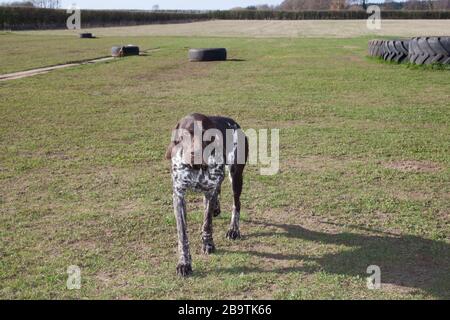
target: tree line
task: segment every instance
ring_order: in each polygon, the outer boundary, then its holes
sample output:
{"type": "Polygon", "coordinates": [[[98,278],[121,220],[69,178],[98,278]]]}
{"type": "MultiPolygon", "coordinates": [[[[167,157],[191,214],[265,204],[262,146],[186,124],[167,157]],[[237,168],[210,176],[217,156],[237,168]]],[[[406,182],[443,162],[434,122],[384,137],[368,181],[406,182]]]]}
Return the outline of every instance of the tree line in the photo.
{"type": "Polygon", "coordinates": [[[30,7],[41,8],[56,9],[61,7],[61,0],[27,0],[25,1],[20,1],[4,2],[0,4],[1,6],[20,7],[30,7]]]}
{"type": "MultiPolygon", "coordinates": [[[[363,3],[358,3],[360,9],[352,9],[346,0],[346,7],[321,7],[317,10],[301,8],[269,9],[201,11],[171,11],[105,10],[83,10],[82,21],[83,28],[134,25],[158,23],[169,23],[203,21],[218,19],[227,20],[329,20],[356,19],[367,19],[368,13],[362,9],[363,3]]],[[[39,7],[35,5],[29,7],[19,6],[0,6],[0,30],[54,29],[59,28],[66,28],[67,10],[53,8],[57,3],[39,3],[39,7]],[[51,8],[41,8],[45,5],[51,5],[51,8]]],[[[382,13],[384,19],[450,19],[450,10],[435,10],[439,7],[433,6],[433,10],[390,10],[384,9],[382,13]]],[[[322,5],[329,0],[313,0],[322,5]]],[[[433,1],[434,6],[439,1],[433,1]]],[[[371,4],[363,2],[365,6],[371,4]]]]}
{"type": "Polygon", "coordinates": [[[34,5],[35,7],[46,8],[54,9],[62,7],[61,6],[61,0],[30,0],[34,5]]]}
{"type": "MultiPolygon", "coordinates": [[[[231,10],[256,10],[262,11],[266,10],[291,11],[320,10],[365,10],[372,2],[365,0],[284,0],[281,4],[276,6],[264,4],[262,5],[249,6],[245,8],[239,7],[234,8],[231,10]]],[[[381,3],[372,3],[380,6],[382,9],[389,10],[450,10],[450,0],[408,0],[404,1],[386,0],[381,3]]],[[[2,2],[0,5],[4,6],[19,7],[31,7],[57,9],[61,7],[61,0],[25,0],[23,1],[2,2]]]]}
{"type": "Polygon", "coordinates": [[[402,1],[386,0],[380,3],[371,3],[370,1],[362,0],[284,0],[281,4],[276,6],[267,4],[251,6],[243,8],[239,7],[234,8],[231,10],[254,10],[263,11],[267,10],[278,11],[295,11],[318,10],[365,10],[368,6],[373,4],[379,6],[385,10],[450,10],[450,0],[410,0],[402,1]]]}

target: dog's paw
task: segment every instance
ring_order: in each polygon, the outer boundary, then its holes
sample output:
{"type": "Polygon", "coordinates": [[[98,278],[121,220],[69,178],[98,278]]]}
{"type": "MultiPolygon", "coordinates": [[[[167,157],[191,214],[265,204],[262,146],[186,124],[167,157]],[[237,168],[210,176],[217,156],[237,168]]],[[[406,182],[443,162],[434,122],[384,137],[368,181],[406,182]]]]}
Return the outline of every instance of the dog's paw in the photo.
{"type": "Polygon", "coordinates": [[[241,238],[241,235],[239,230],[230,229],[227,233],[226,238],[227,236],[227,239],[233,240],[237,240],[241,238]]]}
{"type": "Polygon", "coordinates": [[[214,253],[216,249],[214,243],[210,242],[212,243],[204,243],[202,246],[202,251],[205,255],[209,255],[214,253]]]}
{"type": "Polygon", "coordinates": [[[192,266],[189,264],[178,264],[177,269],[177,275],[184,278],[188,277],[193,274],[192,266]]]}

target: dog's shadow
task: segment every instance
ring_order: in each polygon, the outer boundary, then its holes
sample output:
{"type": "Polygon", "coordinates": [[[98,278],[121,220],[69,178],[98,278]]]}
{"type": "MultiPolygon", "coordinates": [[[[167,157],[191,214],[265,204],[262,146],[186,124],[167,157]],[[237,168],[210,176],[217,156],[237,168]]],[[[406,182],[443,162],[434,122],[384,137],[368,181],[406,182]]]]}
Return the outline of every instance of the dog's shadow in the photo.
{"type": "Polygon", "coordinates": [[[383,284],[390,284],[415,289],[420,289],[438,298],[450,299],[450,245],[446,242],[427,239],[412,235],[398,236],[387,234],[370,236],[353,233],[330,234],[321,232],[312,231],[297,225],[265,223],[251,221],[251,223],[261,225],[270,229],[276,228],[282,232],[267,232],[247,234],[246,241],[256,241],[262,237],[270,237],[274,236],[305,240],[322,244],[328,244],[345,246],[351,248],[317,257],[312,257],[295,251],[289,254],[252,251],[246,253],[262,258],[278,260],[297,260],[315,262],[316,268],[310,265],[299,267],[282,267],[269,270],[261,268],[244,267],[219,269],[218,272],[237,274],[246,273],[271,272],[282,274],[297,272],[313,273],[320,270],[331,274],[368,277],[367,268],[372,265],[380,266],[381,272],[381,279],[383,284]]]}

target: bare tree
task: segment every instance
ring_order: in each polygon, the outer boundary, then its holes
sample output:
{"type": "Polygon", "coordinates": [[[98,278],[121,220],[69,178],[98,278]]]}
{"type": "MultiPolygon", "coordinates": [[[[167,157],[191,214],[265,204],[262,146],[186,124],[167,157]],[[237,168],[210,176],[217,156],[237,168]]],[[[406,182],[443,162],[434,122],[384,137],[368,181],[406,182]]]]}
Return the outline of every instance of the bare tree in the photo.
{"type": "MultiPolygon", "coordinates": [[[[354,10],[366,10],[369,4],[379,3],[379,1],[371,0],[296,0],[284,0],[276,9],[292,11],[319,10],[339,10],[343,9],[354,10]]],[[[385,0],[384,2],[379,5],[388,10],[394,10],[403,8],[406,10],[450,10],[450,0],[408,0],[404,1],[398,0],[385,0]]]]}
{"type": "Polygon", "coordinates": [[[365,0],[348,0],[347,3],[350,6],[359,6],[363,8],[365,11],[367,8],[367,1],[365,0]]]}
{"type": "Polygon", "coordinates": [[[256,5],[256,9],[259,10],[274,10],[275,8],[275,6],[266,4],[262,4],[260,5],[256,5]]]}
{"type": "Polygon", "coordinates": [[[56,9],[61,7],[61,0],[31,0],[33,3],[35,7],[45,8],[56,9]]]}
{"type": "Polygon", "coordinates": [[[439,0],[435,2],[434,8],[437,10],[450,10],[450,0],[439,0]]]}
{"type": "Polygon", "coordinates": [[[333,10],[341,10],[346,9],[346,0],[332,0],[330,5],[330,9],[333,10]]]}
{"type": "Polygon", "coordinates": [[[327,10],[331,8],[331,6],[332,0],[286,0],[280,5],[280,9],[285,10],[291,10],[295,11],[306,10],[327,10]]]}
{"type": "Polygon", "coordinates": [[[11,2],[4,2],[0,3],[0,6],[19,7],[34,7],[34,3],[31,1],[15,1],[11,2]]]}
{"type": "Polygon", "coordinates": [[[395,9],[395,4],[394,0],[385,0],[384,3],[383,8],[387,10],[391,10],[395,9]]]}
{"type": "Polygon", "coordinates": [[[352,7],[354,8],[359,6],[365,9],[366,7],[366,0],[286,0],[280,5],[280,9],[285,10],[292,10],[296,11],[305,10],[339,10],[346,9],[352,7]]]}

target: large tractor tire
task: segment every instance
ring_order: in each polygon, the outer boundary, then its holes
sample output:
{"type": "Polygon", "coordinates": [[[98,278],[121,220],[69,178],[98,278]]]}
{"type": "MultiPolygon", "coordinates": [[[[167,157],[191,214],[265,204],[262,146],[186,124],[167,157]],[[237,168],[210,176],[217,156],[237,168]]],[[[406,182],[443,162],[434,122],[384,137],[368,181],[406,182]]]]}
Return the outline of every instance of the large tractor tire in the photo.
{"type": "Polygon", "coordinates": [[[383,44],[384,46],[384,40],[370,40],[368,45],[369,49],[369,56],[376,57],[383,57],[384,51],[383,44]]]}
{"type": "Polygon", "coordinates": [[[417,37],[410,40],[409,55],[409,62],[420,65],[437,63],[440,64],[450,64],[450,37],[417,37]]]}
{"type": "Polygon", "coordinates": [[[383,56],[384,60],[394,62],[400,63],[407,60],[409,53],[409,48],[410,40],[385,40],[383,46],[383,56]]]}

